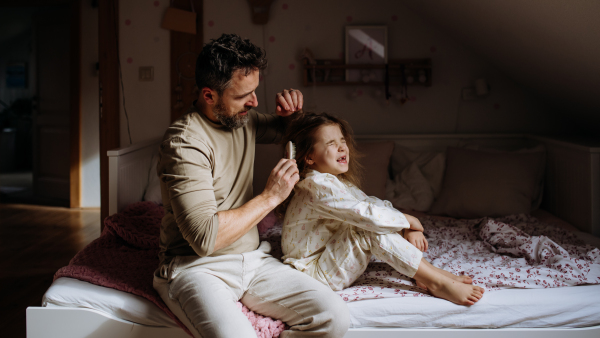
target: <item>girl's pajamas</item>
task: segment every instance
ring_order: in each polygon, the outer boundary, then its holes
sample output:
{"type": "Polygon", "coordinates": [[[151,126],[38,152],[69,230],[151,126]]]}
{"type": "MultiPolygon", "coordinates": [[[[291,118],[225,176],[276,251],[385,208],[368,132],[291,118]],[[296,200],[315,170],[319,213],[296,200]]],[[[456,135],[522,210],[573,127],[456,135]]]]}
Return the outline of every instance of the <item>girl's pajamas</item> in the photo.
{"type": "Polygon", "coordinates": [[[313,170],[307,174],[306,178],[296,185],[295,194],[288,207],[284,220],[282,236],[283,261],[329,286],[336,292],[349,286],[364,272],[372,255],[381,260],[386,262],[399,272],[409,277],[413,277],[417,270],[423,253],[403,238],[398,232],[410,226],[404,215],[392,207],[390,202],[367,196],[359,189],[352,185],[343,183],[335,175],[319,173],[313,170]]]}

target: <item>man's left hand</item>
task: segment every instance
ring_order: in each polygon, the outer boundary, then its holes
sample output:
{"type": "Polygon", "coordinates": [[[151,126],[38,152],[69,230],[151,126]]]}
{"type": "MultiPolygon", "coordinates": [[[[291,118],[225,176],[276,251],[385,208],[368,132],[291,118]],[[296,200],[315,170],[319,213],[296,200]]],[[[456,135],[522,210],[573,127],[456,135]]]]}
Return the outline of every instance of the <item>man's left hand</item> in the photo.
{"type": "Polygon", "coordinates": [[[294,89],[284,89],[283,91],[276,94],[276,111],[277,115],[282,116],[288,116],[302,109],[303,103],[303,97],[302,93],[298,90],[294,89]]]}

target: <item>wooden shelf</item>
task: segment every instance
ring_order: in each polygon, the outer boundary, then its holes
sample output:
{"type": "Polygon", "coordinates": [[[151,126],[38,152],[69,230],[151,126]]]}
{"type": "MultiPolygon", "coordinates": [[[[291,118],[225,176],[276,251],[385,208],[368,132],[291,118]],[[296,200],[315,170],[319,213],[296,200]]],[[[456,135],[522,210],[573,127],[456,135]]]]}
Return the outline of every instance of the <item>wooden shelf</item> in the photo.
{"type": "MultiPolygon", "coordinates": [[[[362,64],[345,64],[343,60],[339,59],[320,59],[316,60],[316,64],[309,64],[305,58],[303,68],[303,85],[308,86],[363,85],[378,86],[384,86],[383,78],[386,65],[362,64]],[[346,81],[347,70],[367,70],[365,71],[382,70],[379,73],[374,75],[382,80],[368,81],[346,81]]],[[[412,83],[405,83],[411,85],[431,86],[432,82],[432,71],[431,59],[398,59],[388,61],[389,83],[390,86],[402,85],[403,72],[406,79],[413,79],[412,83]],[[423,82],[419,82],[419,77],[424,75],[426,80],[423,82]]]]}

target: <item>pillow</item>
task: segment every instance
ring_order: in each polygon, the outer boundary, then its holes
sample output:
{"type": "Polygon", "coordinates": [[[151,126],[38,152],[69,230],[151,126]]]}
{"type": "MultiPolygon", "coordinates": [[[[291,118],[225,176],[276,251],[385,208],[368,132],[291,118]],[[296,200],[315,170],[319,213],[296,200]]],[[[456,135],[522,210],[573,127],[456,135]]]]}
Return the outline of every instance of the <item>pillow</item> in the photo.
{"type": "Polygon", "coordinates": [[[487,216],[501,216],[505,215],[530,212],[535,198],[536,186],[543,176],[544,153],[538,152],[490,152],[450,147],[447,151],[446,166],[442,189],[439,197],[432,206],[431,213],[451,216],[457,218],[477,218],[487,216]]]}
{"type": "Polygon", "coordinates": [[[438,196],[441,190],[445,164],[445,154],[442,152],[424,152],[414,151],[398,144],[396,144],[391,159],[392,177],[396,177],[400,175],[412,165],[413,163],[416,164],[423,175],[427,180],[433,191],[434,197],[438,196]]]}
{"type": "MultiPolygon", "coordinates": [[[[540,168],[541,174],[539,180],[536,185],[533,196],[532,210],[538,209],[541,204],[543,196],[543,176],[545,169],[545,162],[546,164],[545,156],[546,150],[545,145],[541,144],[531,148],[522,148],[514,150],[505,150],[485,147],[480,145],[476,148],[470,148],[482,151],[495,153],[506,152],[510,151],[518,153],[541,153],[543,158],[543,159],[540,163],[540,168]]],[[[471,147],[468,144],[466,147],[467,148],[471,147]]]]}
{"type": "Polygon", "coordinates": [[[386,193],[386,182],[388,178],[388,168],[391,155],[394,148],[394,141],[379,141],[377,142],[366,142],[357,144],[357,150],[364,156],[358,160],[364,169],[361,188],[366,195],[377,197],[381,199],[385,199],[386,193]]]}
{"type": "Polygon", "coordinates": [[[150,201],[154,202],[158,204],[162,204],[162,198],[161,191],[160,182],[159,178],[157,174],[157,168],[159,156],[158,152],[155,152],[152,158],[148,176],[148,184],[144,193],[143,201],[150,201]]]}
{"type": "Polygon", "coordinates": [[[434,193],[429,182],[415,162],[403,170],[401,174],[395,176],[393,181],[387,183],[393,187],[386,189],[386,197],[396,208],[406,210],[428,211],[434,200],[434,193]]]}

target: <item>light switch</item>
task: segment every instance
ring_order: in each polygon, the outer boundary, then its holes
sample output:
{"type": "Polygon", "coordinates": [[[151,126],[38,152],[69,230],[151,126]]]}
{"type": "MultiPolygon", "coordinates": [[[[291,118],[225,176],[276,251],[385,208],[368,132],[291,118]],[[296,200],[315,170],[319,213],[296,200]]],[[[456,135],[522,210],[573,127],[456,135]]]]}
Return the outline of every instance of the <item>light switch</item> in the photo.
{"type": "Polygon", "coordinates": [[[152,66],[148,66],[146,67],[139,67],[139,81],[153,81],[154,79],[154,69],[152,66]]]}

